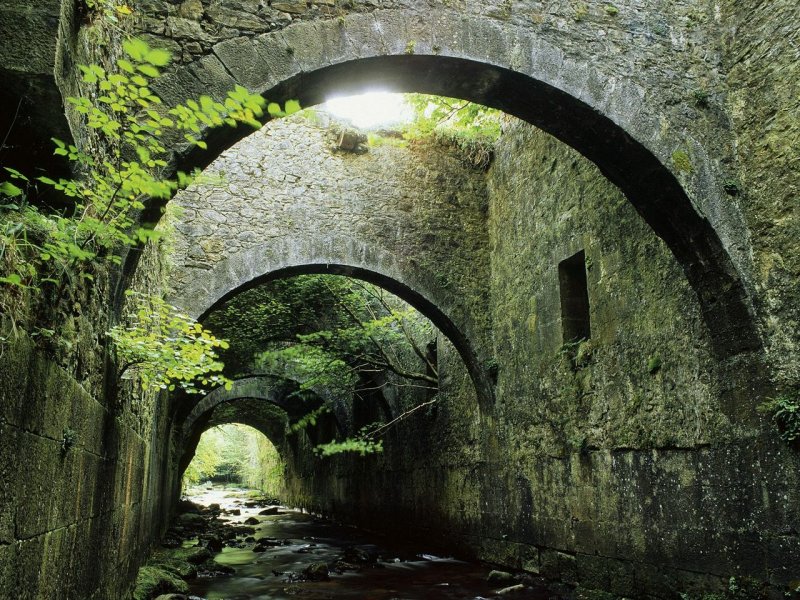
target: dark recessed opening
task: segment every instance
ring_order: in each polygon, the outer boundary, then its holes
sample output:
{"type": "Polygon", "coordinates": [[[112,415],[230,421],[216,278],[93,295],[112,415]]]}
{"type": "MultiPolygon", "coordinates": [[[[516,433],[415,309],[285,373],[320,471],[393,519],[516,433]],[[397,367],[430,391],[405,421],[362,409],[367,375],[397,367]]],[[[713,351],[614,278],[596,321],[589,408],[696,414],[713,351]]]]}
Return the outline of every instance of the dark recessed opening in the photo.
{"type": "Polygon", "coordinates": [[[563,343],[571,343],[592,337],[591,336],[589,302],[584,251],[580,251],[571,257],[566,259],[559,264],[559,278],[563,343]]]}

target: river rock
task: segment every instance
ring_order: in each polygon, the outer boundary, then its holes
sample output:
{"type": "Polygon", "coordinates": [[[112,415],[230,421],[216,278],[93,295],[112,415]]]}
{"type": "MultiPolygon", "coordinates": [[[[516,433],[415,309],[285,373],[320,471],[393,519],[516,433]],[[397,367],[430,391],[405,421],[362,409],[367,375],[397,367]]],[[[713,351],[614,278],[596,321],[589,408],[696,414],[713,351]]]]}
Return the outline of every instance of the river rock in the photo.
{"type": "Polygon", "coordinates": [[[140,568],[136,582],[136,588],[133,595],[134,600],[143,600],[161,595],[173,593],[184,594],[189,591],[187,583],[172,571],[164,567],[148,565],[140,568]]]}
{"type": "Polygon", "coordinates": [[[503,587],[518,583],[518,579],[510,573],[498,570],[492,570],[487,577],[487,583],[492,587],[503,587]]]}
{"type": "Polygon", "coordinates": [[[512,595],[518,592],[522,592],[525,590],[525,586],[522,584],[515,585],[503,588],[495,592],[496,595],[512,595]]]}
{"type": "Polygon", "coordinates": [[[178,513],[200,513],[200,507],[195,503],[187,499],[179,500],[178,507],[178,513]]]}
{"type": "Polygon", "coordinates": [[[206,524],[205,520],[201,514],[191,512],[182,514],[177,519],[177,523],[184,528],[193,529],[205,528],[206,524]]]}
{"type": "Polygon", "coordinates": [[[196,546],[191,548],[179,549],[174,553],[174,556],[192,564],[200,564],[209,560],[212,556],[209,550],[206,547],[196,546]]]}
{"type": "Polygon", "coordinates": [[[205,546],[211,553],[218,553],[222,551],[223,547],[223,543],[221,539],[217,536],[213,536],[206,541],[205,546]]]}
{"type": "Polygon", "coordinates": [[[243,522],[247,525],[257,525],[261,522],[260,521],[254,517],[251,517],[247,519],[243,522]]]}
{"type": "Polygon", "coordinates": [[[280,514],[279,511],[278,507],[270,507],[259,512],[258,514],[263,516],[270,515],[275,515],[280,514]]]}
{"type": "Polygon", "coordinates": [[[355,547],[349,547],[344,550],[342,558],[343,562],[354,564],[370,564],[375,562],[375,558],[366,551],[361,548],[355,547]]]}
{"type": "Polygon", "coordinates": [[[313,563],[306,567],[303,572],[306,578],[311,581],[325,581],[329,580],[329,571],[326,563],[318,562],[320,563],[313,563]]]}

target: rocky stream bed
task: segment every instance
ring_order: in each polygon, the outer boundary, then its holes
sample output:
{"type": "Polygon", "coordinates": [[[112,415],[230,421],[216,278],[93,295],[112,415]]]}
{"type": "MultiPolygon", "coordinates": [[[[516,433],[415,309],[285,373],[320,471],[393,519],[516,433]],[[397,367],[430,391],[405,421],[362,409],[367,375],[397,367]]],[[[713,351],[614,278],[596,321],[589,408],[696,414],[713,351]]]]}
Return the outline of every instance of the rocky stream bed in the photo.
{"type": "Polygon", "coordinates": [[[526,574],[515,574],[491,569],[488,565],[438,556],[399,540],[388,539],[282,506],[277,499],[255,498],[245,490],[214,488],[194,489],[191,498],[181,502],[180,513],[165,537],[162,545],[140,571],[133,600],[204,600],[295,599],[321,600],[358,599],[383,600],[467,599],[501,597],[540,600],[567,600],[572,597],[569,589],[545,585],[544,581],[526,574]]]}

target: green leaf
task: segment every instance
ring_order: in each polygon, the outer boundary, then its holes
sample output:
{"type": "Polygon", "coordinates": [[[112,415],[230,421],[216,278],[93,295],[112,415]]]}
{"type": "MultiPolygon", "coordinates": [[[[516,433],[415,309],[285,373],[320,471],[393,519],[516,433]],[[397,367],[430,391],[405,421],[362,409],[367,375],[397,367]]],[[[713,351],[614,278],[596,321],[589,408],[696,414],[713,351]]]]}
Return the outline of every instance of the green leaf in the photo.
{"type": "Polygon", "coordinates": [[[12,273],[5,277],[0,277],[0,283],[4,283],[16,286],[23,287],[21,276],[15,273],[12,273]]]}
{"type": "Polygon", "coordinates": [[[124,59],[119,59],[116,64],[123,70],[131,74],[135,73],[135,69],[134,65],[130,62],[124,59]]]}
{"type": "Polygon", "coordinates": [[[165,49],[156,48],[149,51],[144,58],[145,61],[157,67],[163,67],[169,64],[171,57],[171,53],[165,49]]]}
{"type": "Polygon", "coordinates": [[[285,111],[286,115],[291,115],[301,110],[300,102],[296,100],[288,100],[285,104],[285,111]]]}
{"type": "Polygon", "coordinates": [[[11,176],[14,179],[20,180],[28,182],[29,180],[28,178],[17,170],[9,167],[5,167],[5,169],[11,176]]]}
{"type": "Polygon", "coordinates": [[[137,38],[131,38],[123,42],[123,49],[127,55],[135,61],[140,62],[145,60],[145,57],[151,50],[146,42],[137,38]]]}
{"type": "Polygon", "coordinates": [[[160,73],[157,68],[148,64],[141,64],[137,66],[138,70],[145,75],[153,78],[158,77],[160,73]]]}
{"type": "Polygon", "coordinates": [[[23,194],[23,190],[13,184],[9,182],[2,182],[0,185],[0,194],[11,198],[19,196],[23,194]]]}

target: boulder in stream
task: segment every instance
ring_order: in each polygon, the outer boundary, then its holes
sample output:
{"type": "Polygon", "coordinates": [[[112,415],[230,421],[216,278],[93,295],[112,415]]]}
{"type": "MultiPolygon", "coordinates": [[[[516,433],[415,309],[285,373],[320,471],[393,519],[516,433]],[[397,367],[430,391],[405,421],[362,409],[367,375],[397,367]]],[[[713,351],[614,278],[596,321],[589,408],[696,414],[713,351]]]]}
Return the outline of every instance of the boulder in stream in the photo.
{"type": "Polygon", "coordinates": [[[165,567],[153,565],[140,568],[136,582],[136,587],[133,594],[133,600],[148,600],[164,594],[174,593],[185,594],[188,592],[188,585],[177,573],[165,567]]]}
{"type": "Polygon", "coordinates": [[[329,581],[329,572],[327,564],[322,562],[316,562],[311,564],[304,569],[303,573],[308,580],[313,581],[329,581]]]}
{"type": "Polygon", "coordinates": [[[492,570],[487,577],[487,582],[491,587],[498,588],[507,587],[519,583],[519,580],[512,574],[508,572],[497,570],[492,570]]]}

